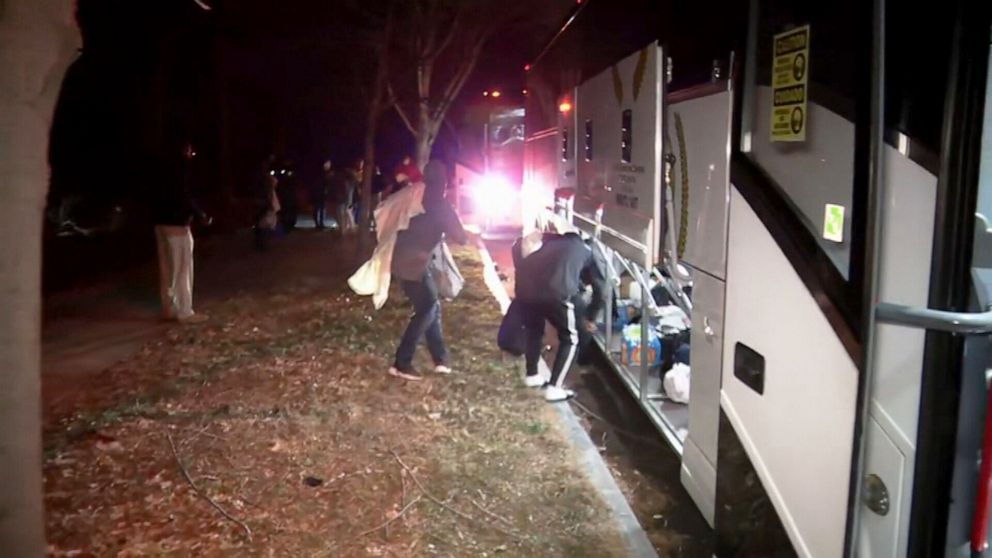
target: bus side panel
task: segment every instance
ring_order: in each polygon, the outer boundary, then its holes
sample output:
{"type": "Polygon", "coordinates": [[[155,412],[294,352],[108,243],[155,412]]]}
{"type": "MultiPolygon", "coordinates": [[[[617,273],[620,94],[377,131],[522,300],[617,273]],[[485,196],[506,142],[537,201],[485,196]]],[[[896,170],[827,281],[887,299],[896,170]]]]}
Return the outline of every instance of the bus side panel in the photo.
{"type": "MultiPolygon", "coordinates": [[[[858,370],[819,306],[757,215],[736,188],[731,189],[725,325],[724,366],[720,406],[731,424],[799,555],[805,556],[842,556],[844,546],[858,381],[858,370]]],[[[724,485],[718,477],[718,514],[721,494],[736,488],[724,485]]],[[[734,465],[725,463],[722,449],[718,459],[718,471],[734,465]]],[[[717,532],[723,529],[718,515],[717,532]]]]}

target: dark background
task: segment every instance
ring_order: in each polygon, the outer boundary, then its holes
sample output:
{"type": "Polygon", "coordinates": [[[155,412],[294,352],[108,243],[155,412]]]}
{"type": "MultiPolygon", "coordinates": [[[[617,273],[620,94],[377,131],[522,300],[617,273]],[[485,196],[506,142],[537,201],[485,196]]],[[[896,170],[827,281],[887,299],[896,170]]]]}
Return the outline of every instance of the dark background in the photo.
{"type": "MultiPolygon", "coordinates": [[[[84,282],[99,271],[111,271],[154,256],[149,212],[158,193],[180,182],[183,146],[190,141],[198,151],[193,173],[196,193],[215,221],[215,232],[247,227],[253,214],[252,201],[262,189],[263,163],[268,154],[295,161],[303,185],[319,178],[321,162],[330,158],[339,167],[360,158],[365,119],[363,61],[367,59],[361,31],[367,23],[348,0],[207,0],[213,9],[206,12],[192,0],[78,0],[77,19],[84,39],[80,55],[67,73],[53,123],[51,146],[52,178],[49,199],[50,230],[62,200],[70,195],[77,200],[71,216],[80,225],[104,230],[90,238],[58,237],[46,229],[45,284],[48,291],[84,282]]],[[[434,147],[451,159],[459,158],[457,134],[472,136],[477,123],[466,117],[481,103],[494,103],[481,92],[496,87],[505,93],[499,102],[523,104],[524,65],[546,43],[574,3],[570,0],[544,0],[535,11],[538,25],[516,25],[501,29],[486,47],[476,71],[450,114],[434,147]]],[[[412,148],[412,138],[392,109],[385,114],[378,134],[377,157],[382,169],[389,169],[412,148]]]]}

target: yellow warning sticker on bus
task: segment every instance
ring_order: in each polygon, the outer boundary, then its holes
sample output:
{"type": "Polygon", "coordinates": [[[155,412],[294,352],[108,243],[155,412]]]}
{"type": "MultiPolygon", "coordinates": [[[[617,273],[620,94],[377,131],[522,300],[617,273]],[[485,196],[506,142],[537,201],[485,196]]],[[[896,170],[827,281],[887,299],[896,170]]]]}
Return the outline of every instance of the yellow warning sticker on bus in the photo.
{"type": "Polygon", "coordinates": [[[798,142],[805,141],[806,133],[809,61],[809,50],[810,28],[808,24],[774,36],[772,70],[772,99],[771,142],[798,142]]]}

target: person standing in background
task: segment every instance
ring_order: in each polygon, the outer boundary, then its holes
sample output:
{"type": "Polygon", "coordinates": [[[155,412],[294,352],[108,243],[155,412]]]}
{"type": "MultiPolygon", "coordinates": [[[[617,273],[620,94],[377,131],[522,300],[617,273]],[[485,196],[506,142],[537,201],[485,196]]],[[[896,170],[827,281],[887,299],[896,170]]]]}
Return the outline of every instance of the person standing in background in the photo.
{"type": "Polygon", "coordinates": [[[193,190],[193,163],[196,153],[192,145],[187,143],[184,147],[180,173],[177,180],[163,186],[157,196],[153,209],[160,276],[160,292],[163,319],[176,320],[182,323],[198,323],[206,320],[207,316],[195,313],[193,309],[193,251],[194,245],[191,228],[194,218],[204,225],[209,225],[211,221],[196,203],[193,190]]]}
{"type": "Polygon", "coordinates": [[[328,184],[327,176],[332,172],[332,163],[328,160],[323,163],[323,172],[320,178],[314,181],[311,186],[310,199],[312,207],[314,225],[317,230],[321,230],[325,229],[326,206],[327,202],[328,184]]]}
{"type": "Polygon", "coordinates": [[[351,232],[354,228],[354,222],[350,207],[352,202],[353,186],[352,174],[348,168],[339,168],[331,171],[330,180],[332,184],[330,190],[331,203],[334,207],[334,212],[333,216],[337,224],[339,234],[345,234],[351,232]]]}
{"type": "Polygon", "coordinates": [[[359,223],[360,220],[362,204],[368,201],[363,199],[364,192],[362,192],[364,175],[364,159],[358,159],[351,170],[353,174],[352,198],[352,202],[351,206],[352,210],[353,223],[359,223]]]}

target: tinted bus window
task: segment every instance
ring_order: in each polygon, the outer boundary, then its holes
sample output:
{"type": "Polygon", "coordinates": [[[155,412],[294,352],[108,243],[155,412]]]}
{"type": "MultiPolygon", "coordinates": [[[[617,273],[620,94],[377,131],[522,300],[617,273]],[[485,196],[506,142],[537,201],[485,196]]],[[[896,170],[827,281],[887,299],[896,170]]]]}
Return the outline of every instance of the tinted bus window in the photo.
{"type": "Polygon", "coordinates": [[[753,52],[749,52],[749,73],[745,85],[741,148],[783,194],[829,258],[844,277],[848,279],[852,243],[855,196],[856,127],[868,116],[867,96],[870,86],[871,43],[864,35],[871,29],[853,23],[871,21],[871,3],[854,0],[840,0],[829,3],[776,0],[757,0],[757,19],[753,52]]]}
{"type": "Polygon", "coordinates": [[[887,131],[886,140],[898,148],[900,141],[894,134],[901,133],[910,139],[909,156],[934,174],[938,174],[937,157],[939,153],[953,28],[953,10],[922,10],[894,6],[887,10],[885,46],[885,123],[887,131]]]}

